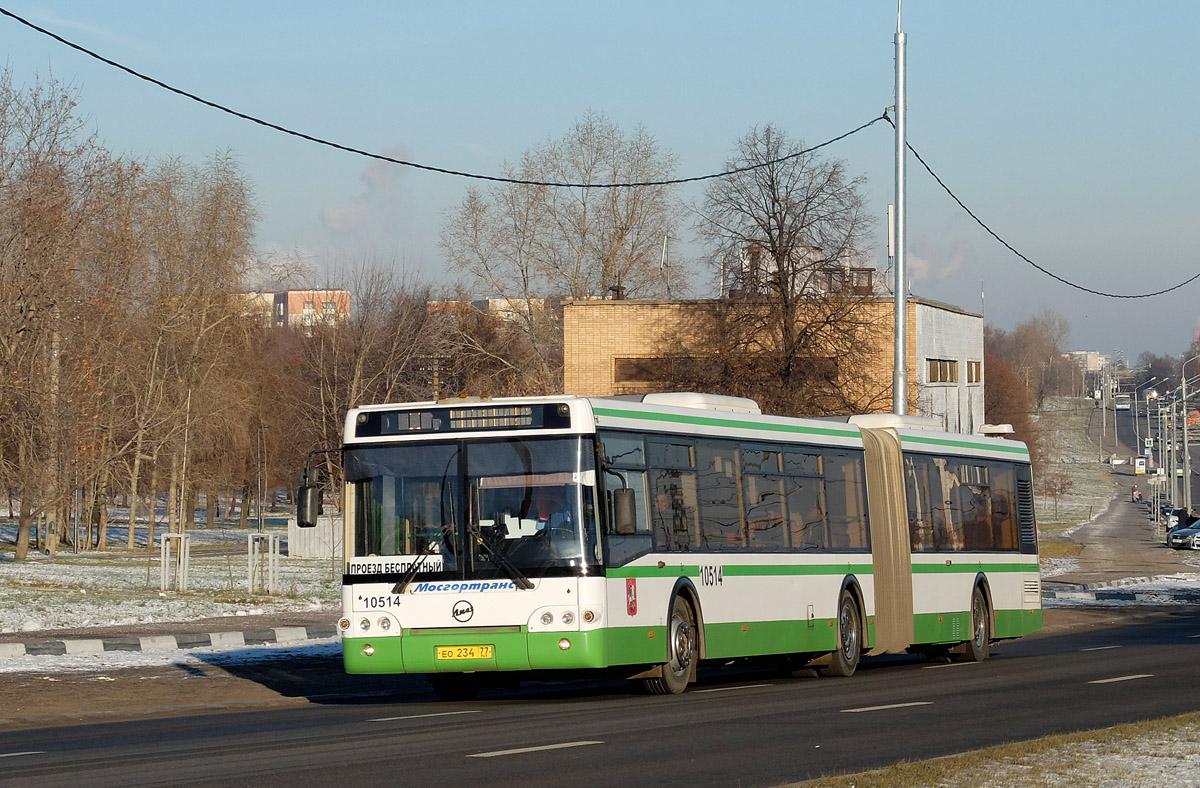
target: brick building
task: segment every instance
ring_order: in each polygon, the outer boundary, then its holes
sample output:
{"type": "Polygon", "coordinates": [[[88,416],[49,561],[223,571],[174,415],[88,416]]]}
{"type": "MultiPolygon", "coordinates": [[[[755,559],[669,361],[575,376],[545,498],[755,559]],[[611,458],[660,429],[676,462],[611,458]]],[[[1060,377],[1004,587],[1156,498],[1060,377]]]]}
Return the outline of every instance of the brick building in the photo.
{"type": "MultiPolygon", "coordinates": [[[[604,396],[646,393],[661,390],[662,369],[666,361],[660,354],[668,339],[691,333],[708,310],[721,308],[721,301],[594,300],[568,302],[564,307],[564,391],[573,394],[604,396]]],[[[910,413],[939,418],[947,431],[976,432],[983,425],[983,317],[948,305],[910,297],[906,324],[910,413]]],[[[854,373],[865,375],[882,386],[891,387],[893,368],[894,300],[881,297],[864,301],[864,308],[875,312],[882,342],[868,352],[878,361],[854,373]]]]}

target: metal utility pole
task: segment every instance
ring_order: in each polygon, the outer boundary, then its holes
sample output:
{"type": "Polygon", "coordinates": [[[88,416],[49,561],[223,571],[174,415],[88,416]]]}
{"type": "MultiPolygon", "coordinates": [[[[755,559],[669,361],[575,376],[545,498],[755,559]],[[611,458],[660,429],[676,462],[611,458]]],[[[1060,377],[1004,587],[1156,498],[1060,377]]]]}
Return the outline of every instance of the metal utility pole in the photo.
{"type": "Polygon", "coordinates": [[[905,60],[906,36],[902,29],[902,0],[898,0],[897,27],[895,38],[895,132],[896,202],[894,225],[895,242],[894,285],[894,307],[895,321],[893,392],[893,411],[895,415],[907,415],[907,361],[906,322],[907,314],[905,248],[906,192],[906,79],[905,60]]]}

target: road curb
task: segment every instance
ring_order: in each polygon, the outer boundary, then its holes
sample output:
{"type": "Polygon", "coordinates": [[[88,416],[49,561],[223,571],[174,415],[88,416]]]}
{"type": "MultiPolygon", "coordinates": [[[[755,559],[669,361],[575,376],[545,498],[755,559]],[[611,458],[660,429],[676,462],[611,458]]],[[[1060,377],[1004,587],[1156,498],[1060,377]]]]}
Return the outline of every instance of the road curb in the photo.
{"type": "Polygon", "coordinates": [[[335,626],[292,626],[240,631],[168,635],[127,636],[106,638],[42,639],[25,642],[0,643],[0,660],[29,656],[96,655],[110,652],[157,652],[206,648],[220,648],[225,649],[263,645],[292,645],[311,640],[325,639],[337,636],[335,626]]]}
{"type": "Polygon", "coordinates": [[[1129,602],[1145,604],[1187,604],[1200,605],[1200,592],[1162,591],[1141,591],[1110,589],[1091,589],[1085,586],[1080,587],[1049,590],[1042,589],[1043,600],[1112,602],[1129,602]]]}

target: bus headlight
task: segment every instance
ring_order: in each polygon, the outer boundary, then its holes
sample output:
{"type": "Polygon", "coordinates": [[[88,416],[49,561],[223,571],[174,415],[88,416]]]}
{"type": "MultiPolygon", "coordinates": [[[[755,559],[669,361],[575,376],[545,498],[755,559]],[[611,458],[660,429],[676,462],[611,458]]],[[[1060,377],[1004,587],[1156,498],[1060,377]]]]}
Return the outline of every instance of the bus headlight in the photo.
{"type": "Polygon", "coordinates": [[[569,626],[574,623],[575,618],[574,614],[568,610],[562,614],[561,619],[564,624],[569,626]]]}
{"type": "Polygon", "coordinates": [[[550,626],[553,622],[553,614],[547,611],[542,614],[540,618],[542,625],[546,626],[550,626]]]}
{"type": "Polygon", "coordinates": [[[390,630],[391,621],[386,617],[381,617],[378,622],[379,627],[384,631],[390,630]]]}
{"type": "Polygon", "coordinates": [[[360,620],[359,625],[360,629],[364,632],[368,631],[370,628],[370,620],[364,617],[360,620]]]}

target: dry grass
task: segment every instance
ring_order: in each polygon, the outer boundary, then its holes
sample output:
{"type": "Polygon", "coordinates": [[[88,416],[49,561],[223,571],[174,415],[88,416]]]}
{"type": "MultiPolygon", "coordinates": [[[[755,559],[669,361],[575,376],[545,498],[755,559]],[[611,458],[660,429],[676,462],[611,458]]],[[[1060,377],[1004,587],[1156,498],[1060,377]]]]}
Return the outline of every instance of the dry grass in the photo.
{"type": "Polygon", "coordinates": [[[1040,541],[1038,546],[1040,557],[1044,559],[1051,559],[1072,558],[1078,556],[1082,551],[1083,545],[1077,542],[1064,540],[1049,540],[1045,541],[1040,541]]]}
{"type": "Polygon", "coordinates": [[[976,788],[1040,788],[1052,786],[1164,785],[1163,776],[1177,774],[1182,767],[1191,777],[1200,767],[1200,711],[1184,715],[1090,731],[1050,736],[1027,742],[1019,742],[927,761],[903,762],[889,768],[817,779],[791,785],[807,788],[954,788],[961,785],[976,788]]]}

